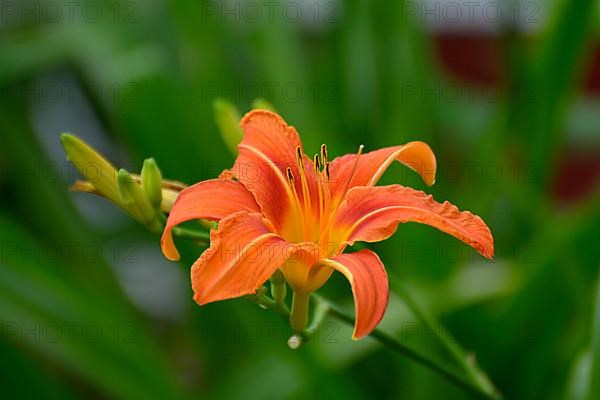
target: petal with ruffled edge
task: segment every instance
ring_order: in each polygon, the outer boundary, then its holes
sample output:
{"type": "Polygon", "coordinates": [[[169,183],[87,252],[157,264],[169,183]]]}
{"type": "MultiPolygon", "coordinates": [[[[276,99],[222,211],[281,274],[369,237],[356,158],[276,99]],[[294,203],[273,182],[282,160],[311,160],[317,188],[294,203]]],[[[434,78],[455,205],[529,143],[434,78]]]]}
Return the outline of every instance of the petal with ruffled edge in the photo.
{"type": "Polygon", "coordinates": [[[195,301],[201,305],[211,302],[238,297],[254,293],[285,261],[289,256],[289,252],[292,245],[273,232],[269,222],[263,218],[261,214],[240,212],[229,216],[220,221],[218,230],[211,232],[211,246],[194,263],[191,270],[191,278],[195,301]]]}
{"type": "MultiPolygon", "coordinates": [[[[294,127],[288,126],[282,118],[273,112],[262,110],[254,110],[245,115],[242,119],[240,125],[244,133],[243,141],[238,145],[239,154],[232,170],[238,180],[244,184],[254,195],[257,202],[261,207],[262,213],[273,223],[277,230],[281,231],[283,226],[290,221],[292,215],[294,196],[285,171],[289,167],[294,175],[296,192],[302,203],[304,198],[297,159],[297,147],[303,148],[298,134],[294,127]]],[[[302,153],[311,201],[317,204],[318,193],[312,160],[302,153]]]]}
{"type": "Polygon", "coordinates": [[[429,187],[434,184],[436,171],[436,159],[434,153],[426,143],[418,141],[414,141],[403,145],[384,148],[361,155],[357,161],[357,154],[351,154],[336,158],[331,163],[331,185],[332,197],[339,200],[344,195],[346,190],[356,186],[375,186],[383,174],[394,161],[398,161],[418,173],[429,187]]]}
{"type": "Polygon", "coordinates": [[[349,254],[343,254],[324,261],[323,264],[341,272],[350,282],[354,298],[355,308],[355,325],[352,338],[356,340],[366,336],[373,331],[382,319],[388,304],[389,294],[388,278],[384,267],[377,254],[369,250],[363,250],[358,252],[349,254]]]}
{"type": "Polygon", "coordinates": [[[231,180],[215,179],[200,182],[185,189],[180,192],[170,212],[161,240],[161,246],[164,256],[171,260],[179,260],[179,254],[174,244],[171,231],[177,225],[190,220],[198,219],[219,220],[229,215],[240,211],[255,212],[261,211],[253,196],[241,183],[231,180]]]}
{"type": "Polygon", "coordinates": [[[408,222],[418,222],[432,226],[461,240],[475,249],[485,257],[492,258],[494,253],[493,238],[489,228],[481,218],[467,211],[462,212],[455,206],[448,202],[438,203],[431,196],[419,191],[399,185],[378,187],[356,187],[350,190],[340,207],[333,223],[333,237],[341,243],[346,243],[350,245],[357,241],[374,242],[385,240],[395,232],[399,223],[408,222]]]}

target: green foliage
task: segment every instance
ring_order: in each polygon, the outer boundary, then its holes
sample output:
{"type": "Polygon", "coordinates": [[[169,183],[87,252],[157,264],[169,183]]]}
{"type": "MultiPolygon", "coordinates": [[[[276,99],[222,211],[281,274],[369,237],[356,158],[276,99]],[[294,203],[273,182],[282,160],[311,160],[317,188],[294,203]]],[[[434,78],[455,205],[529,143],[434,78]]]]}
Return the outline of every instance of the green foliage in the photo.
{"type": "MultiPolygon", "coordinates": [[[[473,398],[434,366],[493,391],[486,377],[507,399],[597,398],[600,366],[598,263],[600,256],[600,190],[563,206],[553,193],[561,156],[566,152],[568,114],[581,95],[582,75],[591,61],[587,49],[598,33],[598,15],[593,0],[564,0],[542,5],[552,18],[531,36],[506,32],[499,39],[506,64],[500,66],[508,89],[534,83],[537,97],[531,102],[517,102],[511,92],[496,102],[437,99],[407,94],[407,89],[457,83],[435,53],[435,44],[421,20],[406,15],[410,2],[343,1],[337,10],[321,8],[320,20],[333,10],[331,24],[291,23],[279,13],[269,22],[266,8],[257,23],[220,14],[220,2],[174,1],[170,2],[97,2],[104,14],[92,23],[76,12],[76,21],[68,22],[66,9],[60,22],[11,19],[0,35],[0,80],[14,89],[0,91],[0,378],[5,398],[197,398],[234,399],[473,398]],[[128,173],[96,160],[122,179],[99,183],[111,201],[140,206],[138,220],[151,219],[160,203],[157,183],[161,175],[191,184],[230,168],[241,133],[235,121],[250,108],[277,109],[301,134],[310,154],[326,142],[333,156],[354,151],[362,142],[370,149],[417,140],[427,141],[438,155],[439,175],[435,187],[426,189],[411,172],[393,166],[382,183],[399,182],[431,192],[438,200],[449,200],[483,217],[493,229],[498,255],[491,263],[471,254],[465,246],[423,225],[402,225],[391,240],[374,246],[388,269],[392,281],[390,305],[377,340],[350,341],[351,330],[342,320],[352,315],[351,294],[346,281],[335,275],[319,294],[342,306],[326,317],[312,339],[295,352],[285,346],[291,332],[277,316],[241,299],[198,308],[191,299],[188,269],[203,248],[193,243],[181,244],[183,262],[164,266],[185,281],[184,289],[168,292],[154,281],[133,274],[144,262],[122,265],[106,250],[113,239],[122,244],[159,243],[139,225],[127,223],[125,213],[112,214],[109,202],[82,203],[90,195],[67,192],[74,179],[59,147],[60,132],[70,131],[101,149],[113,163],[137,171],[145,158],[140,187],[128,173]],[[184,306],[166,316],[149,311],[155,303],[135,296],[140,287],[151,291],[151,298],[180,301],[184,306]],[[481,168],[492,163],[503,172],[498,180],[486,179],[481,168]],[[80,249],[86,244],[103,249],[102,257],[92,259],[80,249]],[[62,88],[58,102],[49,99],[51,83],[62,88]],[[81,90],[85,105],[69,96],[72,85],[81,90]],[[64,168],[58,178],[48,175],[49,165],[64,168]],[[420,364],[406,357],[411,351],[425,358],[420,364]],[[69,341],[67,326],[77,326],[74,339],[69,341]],[[57,326],[64,337],[53,341],[57,326]],[[97,326],[104,334],[90,338],[97,326]],[[58,246],[62,254],[47,253],[58,246]]],[[[76,137],[62,136],[64,146],[77,146],[76,137]]],[[[275,286],[277,299],[291,295],[275,286]]]]}

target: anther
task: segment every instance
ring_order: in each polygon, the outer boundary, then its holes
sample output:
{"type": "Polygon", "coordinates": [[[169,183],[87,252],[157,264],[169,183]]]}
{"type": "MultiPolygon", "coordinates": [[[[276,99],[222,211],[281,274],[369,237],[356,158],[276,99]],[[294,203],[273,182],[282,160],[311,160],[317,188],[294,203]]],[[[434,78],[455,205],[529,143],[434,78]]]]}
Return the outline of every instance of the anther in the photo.
{"type": "Polygon", "coordinates": [[[300,168],[303,172],[304,169],[303,158],[301,147],[299,145],[296,149],[297,163],[300,168]]]}
{"type": "Polygon", "coordinates": [[[321,149],[321,156],[323,164],[323,165],[327,165],[328,163],[328,159],[327,146],[324,144],[322,144],[321,149]]]}
{"type": "Polygon", "coordinates": [[[359,149],[357,155],[359,156],[361,155],[363,151],[365,146],[362,143],[359,147],[359,149]]]}
{"type": "Polygon", "coordinates": [[[321,164],[321,160],[319,154],[315,154],[314,159],[314,163],[315,171],[317,174],[321,171],[322,167],[321,164]]]}
{"type": "Polygon", "coordinates": [[[326,164],[325,165],[325,169],[326,175],[329,181],[330,175],[330,164],[328,163],[326,164]]]}
{"type": "Polygon", "coordinates": [[[287,178],[289,183],[292,184],[295,182],[295,179],[291,168],[289,167],[287,167],[286,170],[287,178]]]}

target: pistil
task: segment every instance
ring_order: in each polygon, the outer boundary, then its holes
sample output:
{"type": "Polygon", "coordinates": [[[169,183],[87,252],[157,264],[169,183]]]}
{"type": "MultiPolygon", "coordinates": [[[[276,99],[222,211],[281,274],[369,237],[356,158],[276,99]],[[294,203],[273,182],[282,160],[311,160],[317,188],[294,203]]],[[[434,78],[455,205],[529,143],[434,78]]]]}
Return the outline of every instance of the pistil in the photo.
{"type": "MultiPolygon", "coordinates": [[[[328,201],[325,208],[325,215],[327,215],[327,220],[325,223],[321,233],[320,242],[326,246],[329,239],[329,230],[336,209],[343,199],[350,188],[351,183],[357,169],[358,163],[364,149],[364,145],[360,145],[358,150],[353,168],[347,181],[346,186],[342,194],[337,196],[336,204],[330,204],[328,201]]],[[[331,200],[328,182],[329,184],[330,174],[329,163],[325,163],[325,177],[326,175],[325,190],[326,196],[329,195],[329,198],[325,197],[330,201],[331,200]]],[[[322,145],[322,154],[324,151],[324,157],[327,157],[326,145],[322,145]]]]}

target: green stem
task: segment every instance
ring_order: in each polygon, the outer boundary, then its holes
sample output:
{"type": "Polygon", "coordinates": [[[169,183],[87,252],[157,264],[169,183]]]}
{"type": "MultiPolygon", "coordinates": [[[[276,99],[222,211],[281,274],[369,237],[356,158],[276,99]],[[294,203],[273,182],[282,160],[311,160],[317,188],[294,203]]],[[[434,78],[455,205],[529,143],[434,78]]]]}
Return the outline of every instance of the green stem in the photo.
{"type": "MultiPolygon", "coordinates": [[[[395,337],[379,329],[375,329],[369,336],[393,350],[432,370],[452,384],[481,399],[496,400],[502,397],[482,371],[480,375],[485,377],[485,385],[478,379],[474,381],[470,375],[465,377],[464,371],[458,372],[454,369],[408,346],[395,337]]],[[[327,315],[331,315],[350,325],[354,326],[354,318],[327,300],[315,294],[311,296],[305,295],[300,298],[294,292],[294,298],[298,310],[300,299],[308,310],[308,299],[312,297],[316,304],[315,309],[315,319],[310,326],[297,335],[300,340],[307,341],[314,335],[319,325],[327,315]]],[[[279,304],[266,296],[266,288],[262,287],[258,290],[256,295],[250,296],[252,300],[264,308],[273,310],[284,320],[292,320],[290,312],[286,307],[279,304]]]]}
{"type": "Polygon", "coordinates": [[[283,303],[278,303],[272,299],[266,296],[267,289],[263,286],[257,290],[256,295],[252,295],[248,296],[251,300],[266,309],[272,310],[276,312],[283,320],[287,321],[289,320],[290,312],[286,305],[283,303]]]}
{"type": "Polygon", "coordinates": [[[290,316],[290,324],[293,329],[297,332],[302,332],[306,328],[308,321],[308,312],[310,300],[310,293],[306,293],[297,291],[294,291],[293,293],[291,313],[290,316]]]}
{"type": "MultiPolygon", "coordinates": [[[[478,398],[493,400],[502,398],[497,390],[491,385],[483,385],[479,380],[467,379],[459,373],[447,366],[433,359],[402,343],[395,337],[379,329],[375,329],[369,336],[375,339],[384,345],[393,350],[408,357],[422,365],[437,373],[451,383],[465,390],[478,398]]],[[[349,315],[334,305],[329,302],[329,313],[334,316],[343,321],[353,325],[354,321],[353,317],[349,315]]]]}
{"type": "Polygon", "coordinates": [[[210,240],[210,234],[209,232],[193,230],[181,227],[175,227],[172,231],[173,235],[181,238],[201,241],[205,242],[210,240]]]}
{"type": "MultiPolygon", "coordinates": [[[[445,339],[440,341],[442,345],[455,361],[468,376],[482,387],[486,388],[486,391],[491,392],[496,390],[484,372],[480,370],[470,357],[463,350],[449,332],[445,332],[445,339]]],[[[425,324],[426,328],[431,331],[435,331],[436,323],[433,317],[419,307],[408,290],[392,275],[390,275],[390,283],[394,290],[403,300],[408,307],[421,322],[425,324]]]]}

